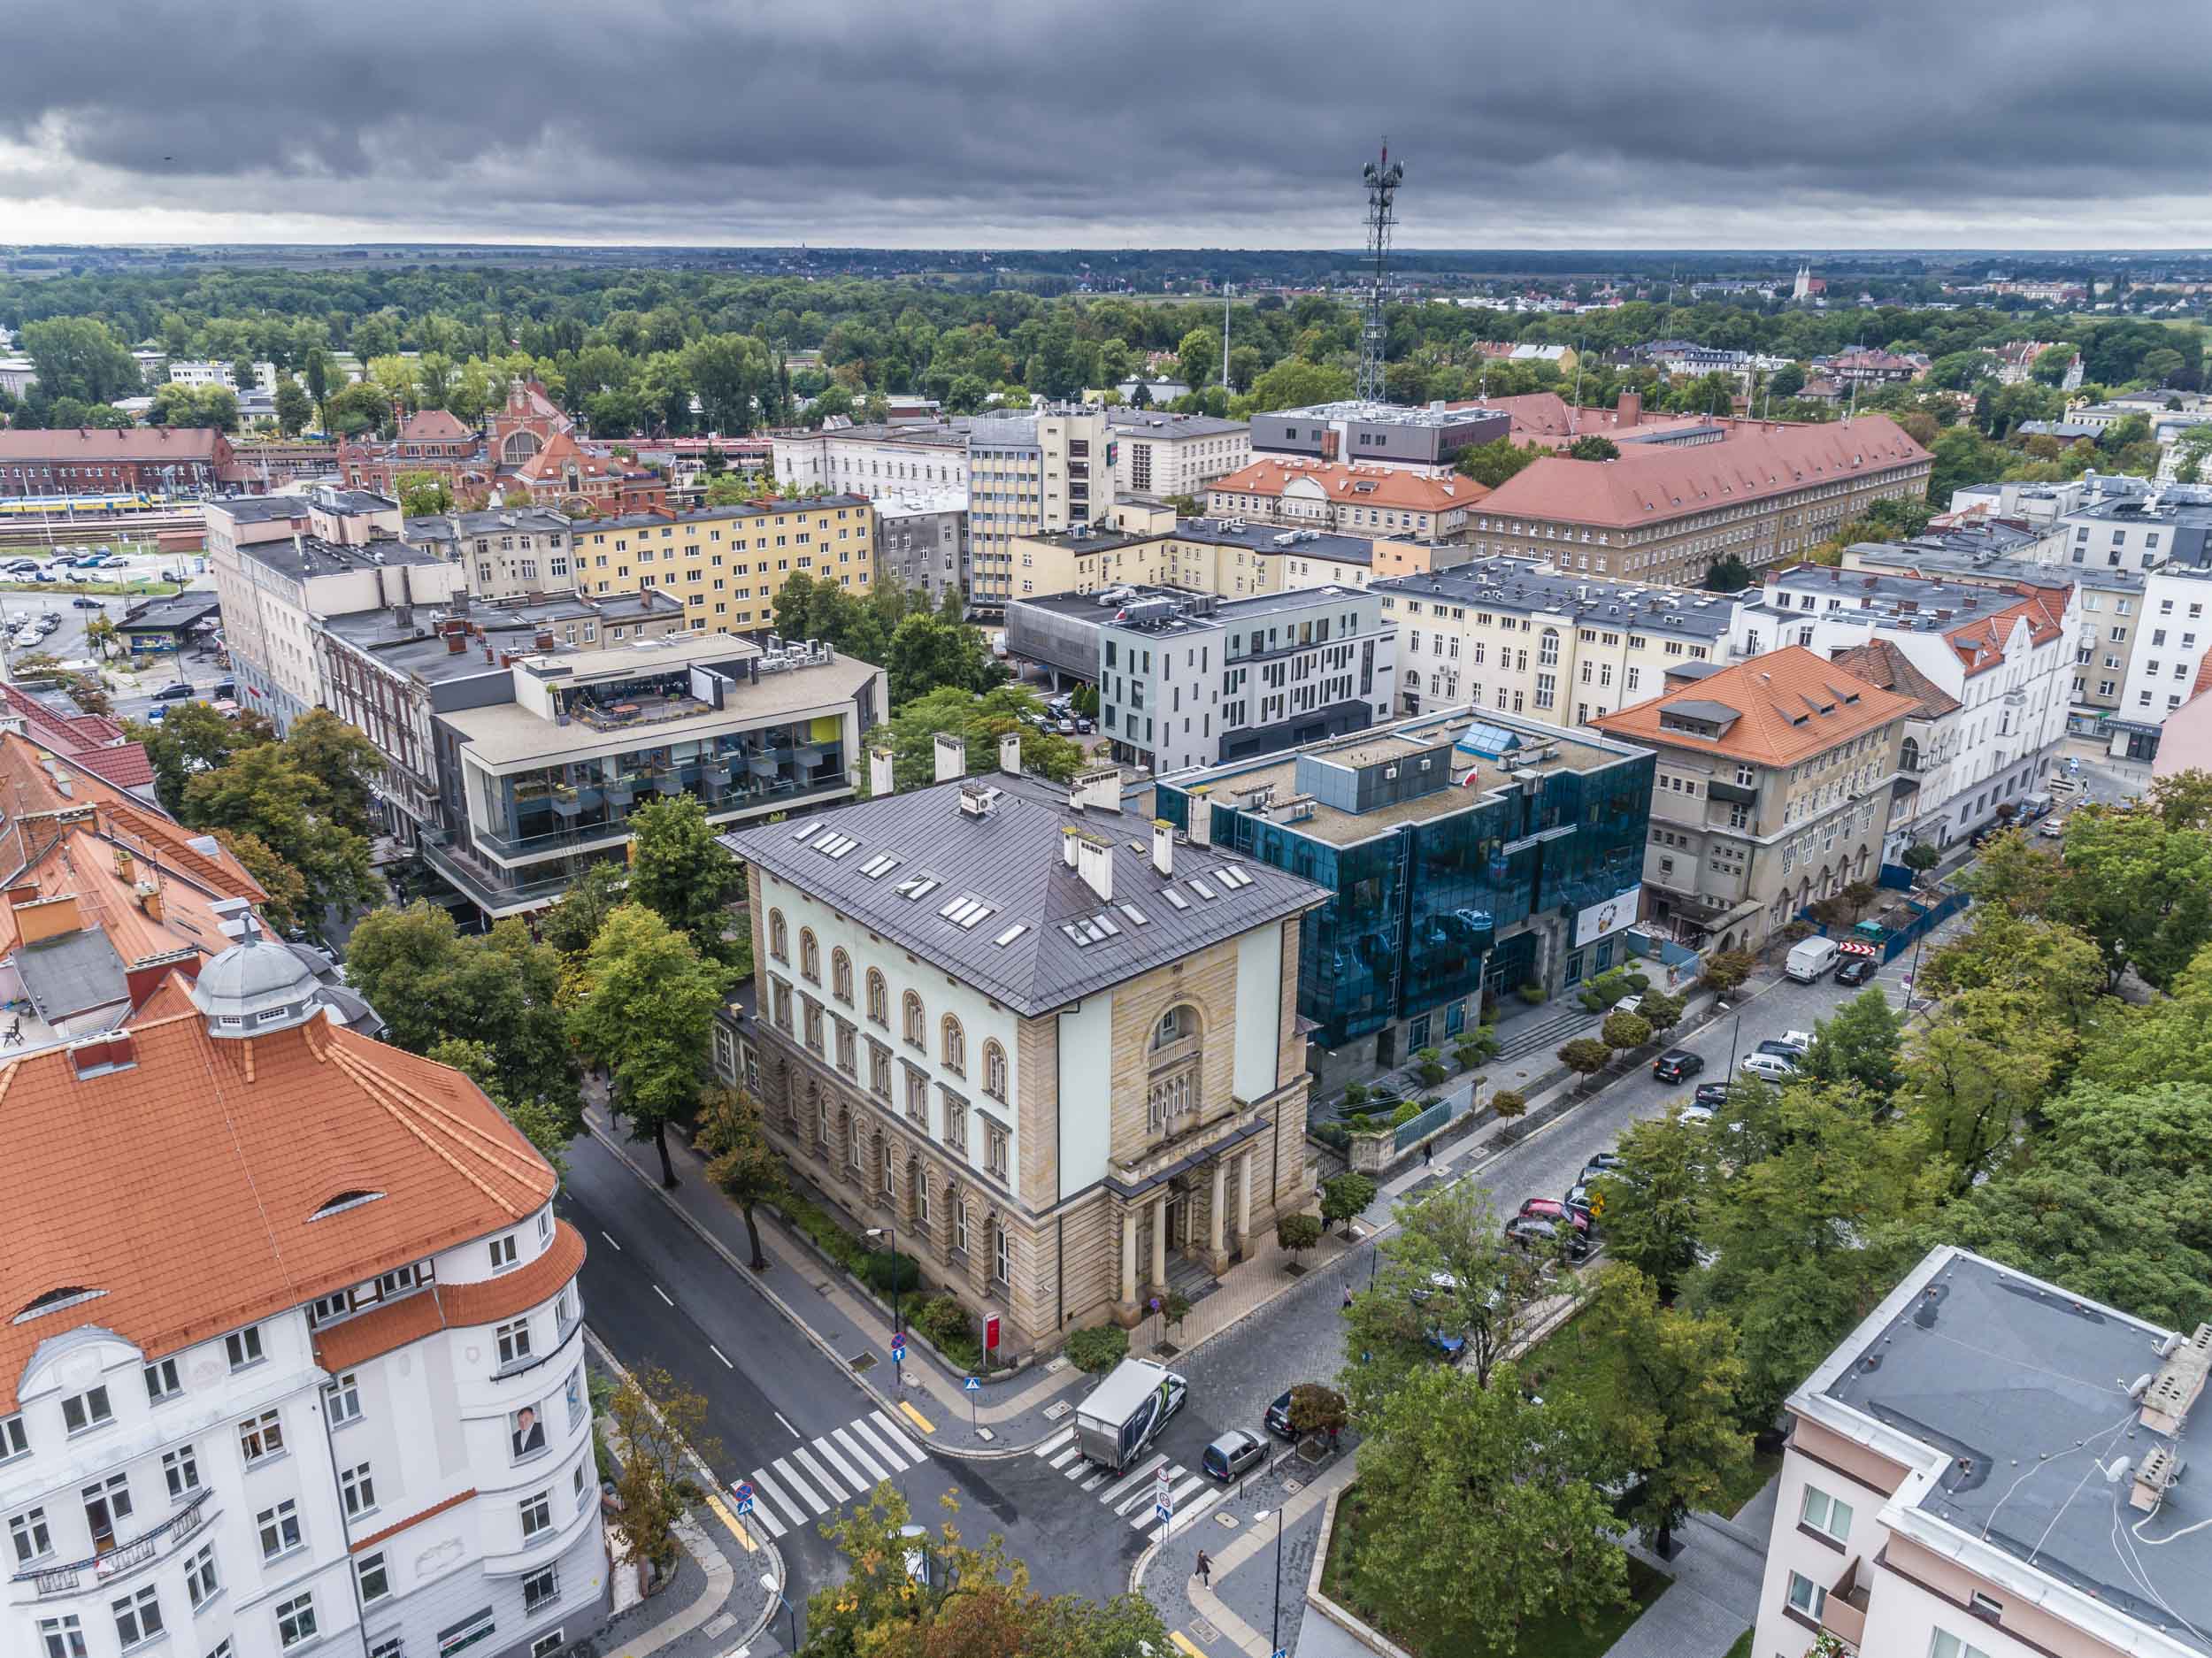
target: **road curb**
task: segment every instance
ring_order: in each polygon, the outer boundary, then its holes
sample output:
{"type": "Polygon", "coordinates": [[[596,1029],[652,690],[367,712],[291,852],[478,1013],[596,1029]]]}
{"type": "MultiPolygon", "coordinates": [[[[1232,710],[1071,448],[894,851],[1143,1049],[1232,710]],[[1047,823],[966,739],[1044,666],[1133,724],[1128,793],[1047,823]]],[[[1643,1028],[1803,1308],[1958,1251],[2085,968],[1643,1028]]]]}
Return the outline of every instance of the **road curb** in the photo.
{"type": "MultiPolygon", "coordinates": [[[[586,1119],[585,1130],[599,1141],[656,1194],[680,1221],[882,1409],[902,1423],[906,1420],[897,1400],[890,1398],[850,1363],[826,1338],[797,1314],[793,1307],[680,1204],[603,1131],[586,1119]]],[[[933,1452],[964,1460],[980,1462],[1002,1461],[1031,1453],[1051,1435],[1034,1441],[1010,1447],[968,1448],[929,1436],[921,1441],[933,1452]]]]}

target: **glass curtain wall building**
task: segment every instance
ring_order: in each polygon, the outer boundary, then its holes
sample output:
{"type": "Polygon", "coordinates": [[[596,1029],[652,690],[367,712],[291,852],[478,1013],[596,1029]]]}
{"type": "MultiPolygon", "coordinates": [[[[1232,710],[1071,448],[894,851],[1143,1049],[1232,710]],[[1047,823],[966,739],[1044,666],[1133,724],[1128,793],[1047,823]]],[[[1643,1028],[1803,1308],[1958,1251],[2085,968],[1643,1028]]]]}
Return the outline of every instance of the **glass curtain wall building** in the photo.
{"type": "Polygon", "coordinates": [[[1194,840],[1229,848],[1332,889],[1335,898],[1304,918],[1298,1003],[1325,1055],[1317,1103],[1333,1094],[1337,1082],[1400,1063],[1420,1047],[1441,1045],[1479,1017],[1480,1000],[1539,983],[1549,995],[1611,965],[1635,919],[1655,764],[1650,751],[1601,737],[1462,709],[1242,766],[1225,766],[1163,780],[1156,789],[1158,813],[1194,840]]]}

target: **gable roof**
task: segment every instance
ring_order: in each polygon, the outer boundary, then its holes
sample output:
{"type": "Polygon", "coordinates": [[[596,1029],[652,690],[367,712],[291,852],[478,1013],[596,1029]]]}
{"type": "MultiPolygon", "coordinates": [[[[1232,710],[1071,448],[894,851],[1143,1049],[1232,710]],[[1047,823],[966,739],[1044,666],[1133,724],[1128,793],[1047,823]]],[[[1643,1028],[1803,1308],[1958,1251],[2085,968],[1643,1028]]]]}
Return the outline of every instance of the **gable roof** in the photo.
{"type": "Polygon", "coordinates": [[[1579,461],[1555,456],[1540,457],[1490,492],[1482,510],[1490,514],[1585,524],[1610,528],[1633,528],[1835,481],[1878,477],[1895,468],[1930,462],[1930,454],[1886,416],[1868,414],[1851,422],[1747,427],[1740,422],[1725,441],[1684,447],[1634,445],[1613,461],[1579,461]]]}
{"type": "Polygon", "coordinates": [[[1033,778],[999,773],[885,796],[819,814],[800,824],[769,825],[718,837],[731,851],[1026,1016],[1041,1014],[1216,943],[1302,912],[1326,899],[1326,890],[1255,861],[1202,846],[1177,845],[1172,880],[1160,877],[1150,863],[1151,821],[1130,813],[1071,810],[1064,794],[1033,778]],[[1103,901],[1064,858],[1068,835],[1079,833],[1104,841],[1111,867],[1112,902],[1103,901]],[[962,788],[999,790],[987,816],[971,816],[961,810],[962,788]],[[988,909],[967,927],[943,912],[971,897],[988,909]],[[842,836],[855,844],[834,858],[818,848],[842,836]],[[918,877],[935,883],[913,897],[899,890],[918,877]],[[1103,916],[1110,924],[1094,940],[1082,924],[1103,916]],[[1242,871],[1249,884],[1216,879],[1225,865],[1242,871]],[[898,862],[872,876],[868,871],[884,855],[898,862]]]}
{"type": "Polygon", "coordinates": [[[2004,650],[2016,624],[2026,622],[2033,644],[2047,644],[2062,632],[2064,610],[2070,589],[2051,590],[2023,586],[2024,596],[2020,603],[1951,631],[1947,637],[1970,675],[2002,665],[2004,650]]]}
{"type": "Polygon", "coordinates": [[[0,1164],[0,1212],[10,1216],[10,1247],[0,1255],[0,1310],[7,1318],[60,1287],[98,1290],[98,1299],[24,1322],[0,1322],[0,1413],[13,1409],[27,1363],[42,1343],[83,1324],[105,1328],[156,1358],[516,1223],[550,1200],[555,1174],[474,1085],[457,1071],[314,1019],[253,1039],[213,1039],[196,1010],[145,1023],[95,1048],[47,1049],[0,1068],[0,1132],[14,1149],[0,1164]],[[316,1219],[331,1200],[355,1191],[382,1195],[316,1219]]]}
{"type": "Polygon", "coordinates": [[[1918,716],[1933,718],[1957,710],[1963,704],[1927,678],[1893,641],[1879,638],[1833,653],[1830,663],[1881,689],[1913,698],[1918,716]]]}
{"type": "Polygon", "coordinates": [[[1302,480],[1317,486],[1333,503],[1440,513],[1469,507],[1490,493],[1474,480],[1457,476],[1437,477],[1375,465],[1265,458],[1207,483],[1209,492],[1280,496],[1290,484],[1302,480]]]}
{"type": "Polygon", "coordinates": [[[226,456],[228,445],[218,429],[164,426],[112,430],[102,428],[19,429],[0,430],[0,461],[21,460],[74,462],[127,461],[155,463],[211,463],[226,456]]]}
{"type": "Polygon", "coordinates": [[[1655,748],[1689,748],[1765,766],[1786,766],[1915,711],[1912,697],[1878,687],[1803,647],[1788,646],[1709,673],[1682,692],[1665,694],[1586,722],[1607,734],[1655,748]],[[1683,730],[1665,718],[1670,713],[1721,725],[1718,736],[1708,737],[1683,730]]]}

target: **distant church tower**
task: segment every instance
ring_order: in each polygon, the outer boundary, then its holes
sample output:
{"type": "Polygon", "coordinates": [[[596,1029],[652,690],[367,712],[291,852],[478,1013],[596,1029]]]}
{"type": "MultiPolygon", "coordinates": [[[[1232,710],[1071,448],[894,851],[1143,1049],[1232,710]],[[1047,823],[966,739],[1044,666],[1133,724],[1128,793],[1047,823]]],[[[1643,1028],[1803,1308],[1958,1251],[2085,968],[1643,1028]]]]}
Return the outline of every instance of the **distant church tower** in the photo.
{"type": "Polygon", "coordinates": [[[1801,302],[1809,298],[1814,290],[1812,278],[1809,265],[1802,265],[1796,275],[1792,296],[1793,301],[1801,302]]]}

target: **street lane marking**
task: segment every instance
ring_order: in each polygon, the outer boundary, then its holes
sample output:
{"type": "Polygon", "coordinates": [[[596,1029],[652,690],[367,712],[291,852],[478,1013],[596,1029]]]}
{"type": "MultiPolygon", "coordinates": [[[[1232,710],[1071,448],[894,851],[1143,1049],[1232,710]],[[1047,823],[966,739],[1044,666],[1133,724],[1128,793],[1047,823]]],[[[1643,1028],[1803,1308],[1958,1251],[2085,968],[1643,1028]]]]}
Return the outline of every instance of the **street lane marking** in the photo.
{"type": "Polygon", "coordinates": [[[610,1234],[603,1230],[602,1236],[606,1239],[607,1242],[619,1253],[623,1247],[610,1234]]]}
{"type": "Polygon", "coordinates": [[[1188,1658],[1209,1658],[1206,1654],[1179,1631],[1170,1631],[1170,1640],[1188,1658]]]}
{"type": "Polygon", "coordinates": [[[850,1495],[809,1453],[805,1447],[799,1447],[790,1454],[790,1460],[804,1469],[811,1481],[831,1494],[832,1505],[841,1504],[850,1495]]]}
{"type": "Polygon", "coordinates": [[[714,1493],[709,1493],[707,1499],[710,1508],[737,1539],[748,1553],[756,1552],[757,1546],[740,1519],[714,1493]]]}
{"type": "Polygon", "coordinates": [[[666,1305],[672,1309],[675,1304],[664,1290],[656,1283],[652,1287],[656,1294],[659,1296],[666,1305]]]}
{"type": "Polygon", "coordinates": [[[1094,1474],[1081,1485],[1080,1489],[1087,1493],[1094,1491],[1103,1482],[1105,1476],[1102,1470],[1094,1474]]]}
{"type": "Polygon", "coordinates": [[[1049,1455],[1056,1450],[1073,1439],[1075,1432],[1073,1426],[1061,1429],[1033,1449],[1033,1455],[1041,1459],[1049,1455]]]}
{"type": "MultiPolygon", "coordinates": [[[[1155,1454],[1129,1474],[1110,1486],[1097,1500],[1103,1504],[1114,1504],[1149,1478],[1156,1469],[1167,1462],[1165,1454],[1155,1454]]],[[[1117,1508],[1117,1512],[1125,1512],[1125,1508],[1117,1508]]]]}
{"type": "Polygon", "coordinates": [[[910,1402],[901,1401],[898,1408],[926,1433],[935,1432],[933,1426],[910,1402]]]}
{"type": "Polygon", "coordinates": [[[1072,1459],[1079,1459],[1079,1448],[1073,1445],[1069,1445],[1062,1449],[1049,1460],[1048,1465],[1056,1470],[1062,1469],[1072,1459]]]}
{"type": "Polygon", "coordinates": [[[804,1439],[780,1412],[772,1412],[779,1423],[785,1426],[795,1439],[804,1439]]]}
{"type": "MultiPolygon", "coordinates": [[[[1151,1504],[1153,1493],[1148,1485],[1139,1485],[1134,1493],[1125,1497],[1115,1508],[1117,1516],[1126,1516],[1140,1504],[1151,1504]]],[[[1181,1464],[1169,1466],[1167,1478],[1171,1482],[1181,1478],[1187,1471],[1181,1464]]],[[[1167,1460],[1163,1456],[1159,1460],[1163,1463],[1167,1460]]]]}
{"type": "Polygon", "coordinates": [[[902,1470],[919,1460],[919,1453],[909,1439],[883,1424],[864,1418],[849,1424],[851,1432],[895,1470],[902,1470]]]}
{"type": "Polygon", "coordinates": [[[723,1362],[726,1368],[734,1368],[731,1362],[714,1344],[709,1343],[710,1350],[717,1359],[723,1362]]]}
{"type": "Polygon", "coordinates": [[[780,1487],[766,1478],[766,1470],[757,1470],[747,1477],[756,1490],[756,1513],[761,1516],[774,1535],[780,1536],[785,1529],[777,1519],[772,1509],[780,1508],[794,1516],[794,1524],[803,1523],[807,1512],[799,1503],[787,1496],[780,1487]]]}
{"type": "Polygon", "coordinates": [[[885,1468],[875,1458],[862,1448],[860,1442],[845,1429],[841,1428],[830,1435],[851,1455],[858,1463],[868,1470],[877,1482],[889,1478],[892,1470],[885,1468]]]}
{"type": "Polygon", "coordinates": [[[778,1459],[772,1465],[778,1478],[797,1493],[801,1501],[795,1504],[788,1504],[795,1514],[803,1518],[808,1514],[818,1512],[831,1505],[818,1498],[791,1467],[788,1459],[778,1459]]]}
{"type": "Polygon", "coordinates": [[[872,1482],[858,1473],[844,1460],[832,1442],[831,1437],[827,1434],[818,1437],[810,1442],[811,1447],[852,1486],[856,1493],[864,1493],[872,1488],[872,1482]]]}

